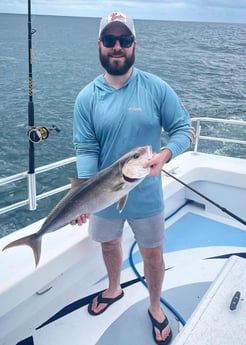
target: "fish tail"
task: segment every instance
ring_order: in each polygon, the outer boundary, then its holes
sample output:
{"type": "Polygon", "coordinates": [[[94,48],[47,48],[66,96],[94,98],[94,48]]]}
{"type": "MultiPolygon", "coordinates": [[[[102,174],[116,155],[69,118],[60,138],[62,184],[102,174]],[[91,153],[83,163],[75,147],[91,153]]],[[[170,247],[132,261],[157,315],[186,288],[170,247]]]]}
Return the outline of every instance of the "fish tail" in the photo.
{"type": "Polygon", "coordinates": [[[36,235],[37,234],[34,234],[27,236],[14,241],[5,246],[2,250],[18,246],[25,245],[30,246],[33,251],[34,256],[35,260],[35,265],[37,266],[39,262],[41,253],[41,237],[36,235]]]}

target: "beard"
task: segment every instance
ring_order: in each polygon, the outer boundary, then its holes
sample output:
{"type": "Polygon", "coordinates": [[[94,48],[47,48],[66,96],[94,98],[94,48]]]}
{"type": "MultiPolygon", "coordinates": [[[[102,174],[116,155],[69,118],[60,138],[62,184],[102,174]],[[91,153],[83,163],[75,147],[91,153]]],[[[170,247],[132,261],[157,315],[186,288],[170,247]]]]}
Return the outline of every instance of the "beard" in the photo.
{"type": "Polygon", "coordinates": [[[102,67],[111,75],[118,76],[126,74],[133,65],[135,61],[135,48],[134,46],[131,56],[127,56],[121,51],[115,51],[115,49],[112,53],[108,54],[102,54],[101,48],[99,48],[99,56],[102,67]],[[122,56],[125,58],[123,62],[121,61],[111,61],[110,57],[114,57],[115,56],[122,56]]]}

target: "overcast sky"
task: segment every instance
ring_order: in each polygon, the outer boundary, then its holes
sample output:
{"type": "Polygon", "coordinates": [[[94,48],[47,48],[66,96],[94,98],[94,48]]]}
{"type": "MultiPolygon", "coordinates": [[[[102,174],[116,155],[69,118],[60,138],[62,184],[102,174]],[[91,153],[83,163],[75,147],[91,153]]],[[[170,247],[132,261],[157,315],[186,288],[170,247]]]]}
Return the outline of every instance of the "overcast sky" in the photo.
{"type": "MultiPolygon", "coordinates": [[[[96,0],[32,0],[32,14],[63,15],[89,17],[100,17],[114,10],[119,10],[128,14],[137,19],[179,20],[188,21],[204,21],[223,22],[246,23],[246,0],[156,0],[124,0],[114,1],[106,0],[104,1],[96,0]]],[[[26,13],[28,0],[0,0],[0,13],[26,13]]]]}

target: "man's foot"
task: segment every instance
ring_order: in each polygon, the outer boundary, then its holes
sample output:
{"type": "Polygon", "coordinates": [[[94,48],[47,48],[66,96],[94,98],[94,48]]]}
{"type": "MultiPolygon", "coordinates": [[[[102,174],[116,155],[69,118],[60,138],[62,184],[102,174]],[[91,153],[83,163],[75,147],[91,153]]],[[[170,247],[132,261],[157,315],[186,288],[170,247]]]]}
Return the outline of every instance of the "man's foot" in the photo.
{"type": "Polygon", "coordinates": [[[172,336],[172,332],[168,322],[168,320],[166,316],[162,322],[157,321],[153,316],[149,310],[148,309],[148,313],[150,317],[152,324],[153,329],[152,334],[153,332],[153,337],[155,341],[158,345],[166,345],[170,343],[172,336]]]}
{"type": "Polygon", "coordinates": [[[121,299],[124,295],[123,289],[121,293],[121,294],[115,297],[116,298],[111,298],[103,297],[103,292],[100,293],[90,302],[88,306],[88,313],[94,316],[98,315],[104,312],[110,305],[121,299]],[[101,308],[100,306],[101,304],[101,308]],[[97,308],[97,312],[96,310],[97,308]]]}

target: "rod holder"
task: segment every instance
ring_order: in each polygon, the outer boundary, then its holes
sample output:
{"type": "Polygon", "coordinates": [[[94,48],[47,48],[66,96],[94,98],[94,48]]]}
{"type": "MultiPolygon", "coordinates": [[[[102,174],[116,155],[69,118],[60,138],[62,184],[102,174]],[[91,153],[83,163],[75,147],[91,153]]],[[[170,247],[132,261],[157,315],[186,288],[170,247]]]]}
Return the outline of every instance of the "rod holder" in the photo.
{"type": "Polygon", "coordinates": [[[29,210],[34,211],[32,210],[36,210],[37,206],[36,197],[36,177],[35,173],[28,173],[28,196],[29,206],[29,210]]]}

